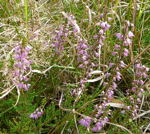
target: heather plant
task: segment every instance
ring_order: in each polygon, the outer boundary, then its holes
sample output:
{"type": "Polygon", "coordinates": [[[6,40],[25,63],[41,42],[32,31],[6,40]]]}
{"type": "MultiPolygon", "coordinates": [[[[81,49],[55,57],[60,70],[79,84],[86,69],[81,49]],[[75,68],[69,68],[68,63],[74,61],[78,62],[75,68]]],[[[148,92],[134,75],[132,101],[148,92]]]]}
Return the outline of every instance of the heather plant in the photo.
{"type": "Polygon", "coordinates": [[[0,116],[1,120],[0,125],[0,133],[28,133],[34,134],[38,133],[51,134],[88,134],[97,133],[120,134],[145,134],[150,131],[149,116],[150,112],[149,107],[149,82],[149,53],[150,49],[149,40],[149,2],[145,0],[141,1],[120,1],[98,0],[85,1],[75,0],[52,1],[46,0],[14,0],[10,1],[0,0],[0,12],[1,16],[0,25],[0,73],[1,77],[0,86],[0,116]]]}

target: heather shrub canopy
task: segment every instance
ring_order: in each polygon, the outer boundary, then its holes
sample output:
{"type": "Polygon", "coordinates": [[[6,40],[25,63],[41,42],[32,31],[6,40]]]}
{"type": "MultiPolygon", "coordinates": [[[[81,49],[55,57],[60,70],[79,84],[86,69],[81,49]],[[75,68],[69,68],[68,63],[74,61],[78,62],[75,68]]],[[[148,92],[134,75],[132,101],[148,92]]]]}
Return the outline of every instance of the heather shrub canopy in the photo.
{"type": "Polygon", "coordinates": [[[5,134],[11,134],[15,133],[24,134],[83,134],[104,133],[113,134],[148,134],[150,131],[150,108],[149,104],[150,90],[150,81],[149,77],[150,67],[149,61],[150,45],[149,37],[150,37],[149,27],[150,25],[149,2],[145,0],[140,1],[136,0],[121,1],[117,0],[112,1],[108,0],[59,0],[55,1],[45,0],[0,0],[0,13],[1,17],[0,24],[0,80],[0,133],[5,134]]]}

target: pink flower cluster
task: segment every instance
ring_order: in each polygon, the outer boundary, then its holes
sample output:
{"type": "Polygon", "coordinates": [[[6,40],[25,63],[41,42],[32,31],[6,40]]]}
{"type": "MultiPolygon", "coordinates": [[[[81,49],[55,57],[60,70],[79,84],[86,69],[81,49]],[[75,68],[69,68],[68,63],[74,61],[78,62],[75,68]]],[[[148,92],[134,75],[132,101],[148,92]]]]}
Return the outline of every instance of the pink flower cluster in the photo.
{"type": "Polygon", "coordinates": [[[99,45],[97,47],[95,51],[95,56],[98,57],[102,54],[100,53],[101,49],[104,44],[104,40],[106,39],[105,34],[106,36],[106,31],[110,29],[109,28],[112,26],[106,21],[102,21],[96,25],[100,26],[100,29],[98,34],[94,36],[94,40],[95,38],[97,40],[99,45]]]}
{"type": "MultiPolygon", "coordinates": [[[[120,33],[116,33],[116,36],[118,39],[123,41],[123,45],[122,48],[124,46],[123,52],[123,56],[126,57],[129,55],[129,50],[128,49],[129,45],[133,44],[132,43],[132,39],[134,36],[134,35],[130,30],[129,32],[129,27],[132,27],[134,25],[132,24],[128,21],[126,21],[126,31],[124,32],[128,33],[124,35],[120,33]]],[[[115,46],[116,50],[119,49],[121,49],[117,47],[119,47],[117,43],[115,46]]],[[[112,55],[114,55],[114,53],[118,54],[115,52],[113,52],[112,55]]]]}
{"type": "Polygon", "coordinates": [[[132,87],[130,91],[130,89],[127,90],[127,95],[131,95],[130,97],[130,101],[132,105],[132,107],[129,107],[127,108],[133,111],[132,114],[133,117],[137,116],[139,108],[139,104],[140,105],[142,101],[142,97],[144,92],[143,86],[145,83],[145,81],[142,81],[148,77],[148,74],[147,74],[149,70],[150,69],[140,63],[136,63],[135,66],[135,78],[132,83],[132,87]],[[136,95],[135,97],[132,95],[136,95]]]}
{"type": "Polygon", "coordinates": [[[105,126],[106,122],[110,121],[109,120],[108,117],[102,118],[104,119],[100,118],[99,120],[92,129],[93,132],[98,132],[99,131],[105,126]]]}
{"type": "Polygon", "coordinates": [[[85,117],[79,121],[80,124],[88,128],[89,128],[92,121],[90,117],[86,116],[88,117],[85,117]]]}
{"type": "Polygon", "coordinates": [[[15,52],[14,61],[15,61],[14,65],[13,80],[14,84],[20,89],[28,90],[30,86],[30,84],[27,84],[28,78],[27,73],[30,69],[31,71],[31,61],[29,59],[29,55],[28,57],[29,52],[31,49],[32,48],[28,46],[24,47],[20,45],[19,45],[15,48],[15,52]]]}
{"type": "Polygon", "coordinates": [[[89,63],[89,56],[88,51],[89,47],[87,41],[88,40],[83,39],[82,34],[81,36],[81,32],[76,20],[75,21],[75,17],[72,15],[70,15],[68,19],[68,25],[72,27],[73,29],[73,31],[72,31],[75,38],[77,42],[76,51],[77,49],[77,59],[79,63],[79,68],[87,68],[87,66],[89,63]]]}
{"type": "Polygon", "coordinates": [[[29,117],[33,119],[37,119],[42,116],[44,112],[41,108],[37,108],[33,113],[31,113],[29,117]]]}
{"type": "Polygon", "coordinates": [[[65,37],[69,36],[68,35],[68,31],[69,32],[68,28],[67,28],[63,25],[61,25],[58,30],[55,30],[54,35],[55,35],[52,39],[53,43],[52,41],[52,46],[55,50],[56,53],[59,54],[64,50],[64,44],[66,41],[65,42],[65,37]]]}
{"type": "MultiPolygon", "coordinates": [[[[94,126],[92,129],[92,131],[100,131],[104,125],[105,125],[108,120],[109,120],[107,116],[99,117],[104,113],[106,109],[106,104],[108,103],[105,99],[100,106],[96,105],[95,108],[97,111],[96,115],[94,116],[97,118],[97,122],[94,122],[95,125],[94,126]]],[[[102,21],[99,23],[98,24],[100,27],[99,34],[94,36],[94,40],[95,38],[98,42],[98,46],[95,51],[95,56],[98,57],[101,55],[99,52],[104,44],[103,41],[104,41],[106,37],[105,36],[107,30],[111,27],[109,23],[108,25],[108,22],[104,21],[102,21]]],[[[86,127],[89,127],[91,122],[92,121],[89,121],[85,119],[82,119],[78,122],[82,125],[86,127]],[[87,124],[89,125],[86,125],[87,124]]],[[[103,96],[112,97],[114,93],[112,89],[110,88],[105,92],[102,93],[106,95],[103,96]]],[[[111,74],[110,73],[106,73],[106,77],[109,78],[111,74]]],[[[119,73],[117,76],[118,80],[119,78],[119,73]]]]}

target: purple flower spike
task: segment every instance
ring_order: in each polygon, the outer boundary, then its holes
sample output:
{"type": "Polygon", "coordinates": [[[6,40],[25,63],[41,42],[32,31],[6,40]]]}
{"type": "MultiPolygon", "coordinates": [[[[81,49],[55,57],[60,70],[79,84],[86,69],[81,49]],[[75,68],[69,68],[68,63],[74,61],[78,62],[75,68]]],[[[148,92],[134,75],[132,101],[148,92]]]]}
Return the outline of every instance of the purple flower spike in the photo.
{"type": "Polygon", "coordinates": [[[13,75],[15,86],[16,84],[18,88],[21,89],[28,90],[29,88],[28,84],[26,83],[28,80],[27,75],[26,77],[26,73],[30,70],[28,69],[31,68],[30,63],[31,65],[31,61],[29,59],[28,54],[31,49],[32,48],[28,46],[24,47],[20,45],[15,48],[15,53],[14,60],[15,62],[13,66],[14,66],[14,71],[13,75]]]}

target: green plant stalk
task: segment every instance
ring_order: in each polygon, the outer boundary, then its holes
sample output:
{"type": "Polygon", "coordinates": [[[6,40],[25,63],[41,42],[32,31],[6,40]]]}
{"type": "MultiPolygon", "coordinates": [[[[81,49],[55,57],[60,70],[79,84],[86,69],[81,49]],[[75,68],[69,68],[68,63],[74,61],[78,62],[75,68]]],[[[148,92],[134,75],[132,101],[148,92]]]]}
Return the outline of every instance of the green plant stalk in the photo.
{"type": "Polygon", "coordinates": [[[25,16],[26,30],[26,37],[28,40],[28,0],[24,0],[24,12],[25,16]]]}

